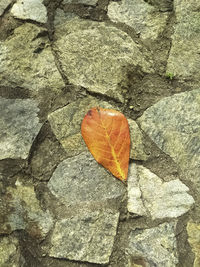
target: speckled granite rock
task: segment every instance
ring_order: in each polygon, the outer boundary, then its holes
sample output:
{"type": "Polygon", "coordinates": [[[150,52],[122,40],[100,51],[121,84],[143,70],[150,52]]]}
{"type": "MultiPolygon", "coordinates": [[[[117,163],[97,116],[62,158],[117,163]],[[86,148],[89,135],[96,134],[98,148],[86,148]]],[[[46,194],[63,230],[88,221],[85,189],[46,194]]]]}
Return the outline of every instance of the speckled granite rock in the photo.
{"type": "Polygon", "coordinates": [[[192,248],[192,250],[195,254],[195,259],[193,267],[199,267],[200,265],[200,224],[190,221],[187,225],[188,240],[192,248]]]}
{"type": "Polygon", "coordinates": [[[139,66],[142,71],[151,73],[153,70],[150,61],[146,61],[143,54],[140,51],[140,47],[124,32],[104,22],[98,22],[80,19],[73,19],[55,28],[55,39],[54,48],[64,72],[70,83],[87,88],[88,91],[97,93],[111,97],[123,103],[124,99],[122,89],[126,86],[126,76],[128,70],[137,71],[139,66]]]}
{"type": "Polygon", "coordinates": [[[6,99],[0,97],[0,126],[1,124],[0,131],[0,160],[9,158],[14,159],[19,159],[17,158],[25,159],[28,157],[31,146],[40,129],[42,124],[39,121],[37,114],[39,111],[38,105],[36,101],[29,99],[6,99]]]}
{"type": "Polygon", "coordinates": [[[175,12],[177,23],[176,21],[174,33],[172,37],[172,45],[169,56],[167,67],[167,73],[170,73],[182,81],[186,81],[193,84],[195,88],[198,82],[199,85],[200,68],[200,56],[199,52],[200,46],[200,23],[199,14],[200,2],[195,0],[188,1],[186,0],[178,1],[180,0],[174,0],[174,6],[175,12]]]}
{"type": "Polygon", "coordinates": [[[17,1],[13,6],[11,10],[11,14],[12,13],[14,17],[21,19],[27,20],[28,19],[42,23],[46,23],[47,21],[47,12],[46,8],[43,4],[43,0],[17,0],[17,1]]]}
{"type": "Polygon", "coordinates": [[[182,93],[169,97],[165,98],[146,110],[143,115],[138,121],[142,128],[158,146],[162,151],[171,156],[174,161],[180,166],[186,177],[185,178],[195,183],[196,189],[200,189],[200,182],[199,178],[200,168],[199,164],[200,160],[200,95],[200,89],[182,93]]]}
{"type": "Polygon", "coordinates": [[[13,0],[1,0],[0,3],[0,16],[4,13],[5,9],[11,4],[13,0]]]}
{"type": "Polygon", "coordinates": [[[29,23],[26,23],[15,29],[11,37],[5,41],[0,43],[0,86],[11,88],[17,92],[18,88],[29,90],[28,91],[31,96],[36,96],[40,99],[43,98],[47,101],[51,94],[58,95],[65,86],[61,76],[55,64],[54,57],[51,51],[46,29],[29,23]]]}
{"type": "Polygon", "coordinates": [[[11,233],[12,231],[24,229],[33,237],[40,239],[44,238],[49,231],[53,225],[53,219],[48,210],[44,211],[41,208],[35,194],[33,186],[26,186],[22,184],[18,179],[15,184],[16,188],[8,187],[6,194],[2,198],[3,207],[2,205],[0,215],[3,222],[0,226],[0,233],[11,233]]]}
{"type": "Polygon", "coordinates": [[[131,231],[129,238],[129,246],[128,251],[129,255],[133,258],[140,258],[144,259],[145,266],[168,267],[175,267],[178,262],[177,248],[175,230],[176,226],[176,222],[171,222],[169,223],[165,223],[161,224],[157,227],[152,228],[143,230],[137,230],[131,231]]]}
{"type": "Polygon", "coordinates": [[[149,155],[145,152],[144,139],[141,131],[137,124],[134,120],[128,119],[129,129],[130,130],[131,144],[130,157],[131,159],[140,160],[146,160],[148,159],[150,155],[149,155]]]}
{"type": "Polygon", "coordinates": [[[178,179],[167,182],[163,182],[158,176],[154,174],[149,170],[142,166],[138,166],[135,164],[131,164],[129,169],[128,186],[128,210],[133,213],[143,216],[143,215],[150,216],[154,219],[175,218],[180,216],[188,211],[194,203],[193,197],[188,194],[189,188],[185,185],[178,179]]]}
{"type": "Polygon", "coordinates": [[[156,7],[161,11],[164,12],[168,11],[172,11],[173,9],[173,0],[149,0],[145,1],[152,5],[156,7]]]}
{"type": "Polygon", "coordinates": [[[48,183],[48,187],[53,195],[55,195],[58,200],[63,203],[67,206],[71,206],[82,203],[83,204],[94,202],[104,201],[110,199],[115,199],[121,196],[125,193],[125,188],[123,184],[109,173],[101,166],[97,163],[89,152],[86,152],[74,157],[65,160],[59,164],[48,183]]]}
{"type": "Polygon", "coordinates": [[[14,267],[18,267],[23,266],[23,259],[21,255],[20,254],[19,248],[19,244],[17,239],[12,237],[6,237],[6,236],[0,238],[0,266],[5,267],[10,267],[10,266],[14,267]]]}
{"type": "Polygon", "coordinates": [[[155,40],[158,36],[158,35],[162,33],[166,25],[168,14],[166,13],[160,13],[156,8],[149,4],[145,1],[135,0],[122,0],[122,2],[110,2],[108,9],[108,15],[111,20],[115,22],[119,22],[124,23],[133,28],[140,35],[142,39],[150,39],[155,40]]]}
{"type": "Polygon", "coordinates": [[[80,214],[76,216],[69,218],[63,219],[57,222],[51,238],[51,242],[52,246],[49,253],[50,256],[60,258],[65,258],[80,261],[84,261],[101,264],[105,264],[109,262],[109,258],[111,254],[118,223],[119,213],[110,210],[101,211],[89,212],[86,214],[80,214]]]}
{"type": "Polygon", "coordinates": [[[97,4],[98,0],[63,0],[63,2],[61,3],[66,4],[71,4],[69,3],[76,4],[81,4],[95,6],[97,4]]]}

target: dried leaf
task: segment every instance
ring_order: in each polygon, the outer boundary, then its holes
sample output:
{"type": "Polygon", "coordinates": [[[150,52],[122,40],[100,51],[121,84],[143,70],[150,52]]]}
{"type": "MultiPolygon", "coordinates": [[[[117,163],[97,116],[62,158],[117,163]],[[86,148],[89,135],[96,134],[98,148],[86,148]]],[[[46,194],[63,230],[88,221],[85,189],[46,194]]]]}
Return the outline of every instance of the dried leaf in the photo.
{"type": "Polygon", "coordinates": [[[121,113],[115,110],[99,108],[96,107],[89,110],[82,121],[81,130],[83,138],[88,148],[98,163],[102,165],[111,172],[114,176],[123,181],[127,180],[129,160],[130,148],[130,139],[129,128],[127,120],[125,116],[121,113]]]}

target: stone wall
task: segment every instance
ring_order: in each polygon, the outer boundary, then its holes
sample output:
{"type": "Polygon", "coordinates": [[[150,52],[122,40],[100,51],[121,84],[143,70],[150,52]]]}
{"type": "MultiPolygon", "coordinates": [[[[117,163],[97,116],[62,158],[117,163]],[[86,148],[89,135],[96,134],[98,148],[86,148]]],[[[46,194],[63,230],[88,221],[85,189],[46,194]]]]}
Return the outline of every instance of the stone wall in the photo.
{"type": "Polygon", "coordinates": [[[200,82],[200,2],[196,0],[123,0],[119,1],[99,0],[15,0],[0,0],[0,261],[0,267],[46,267],[85,266],[136,267],[200,267],[200,82]],[[131,148],[129,172],[127,186],[115,178],[96,162],[87,150],[80,133],[80,125],[84,115],[93,106],[113,108],[123,112],[128,119],[131,137],[131,148]]]}

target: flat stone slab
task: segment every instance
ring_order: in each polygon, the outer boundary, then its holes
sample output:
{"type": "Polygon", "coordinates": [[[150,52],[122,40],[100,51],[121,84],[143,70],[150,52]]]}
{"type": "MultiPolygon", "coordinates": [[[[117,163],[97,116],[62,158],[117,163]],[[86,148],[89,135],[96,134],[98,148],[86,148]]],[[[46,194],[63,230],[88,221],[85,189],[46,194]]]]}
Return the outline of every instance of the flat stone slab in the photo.
{"type": "Polygon", "coordinates": [[[65,160],[59,164],[48,183],[48,187],[52,194],[57,197],[57,199],[63,203],[67,206],[72,206],[80,203],[84,204],[94,202],[104,201],[110,199],[115,199],[121,196],[125,193],[125,186],[120,181],[115,178],[102,167],[98,164],[89,152],[85,152],[79,155],[65,160]]]}
{"type": "Polygon", "coordinates": [[[4,41],[0,42],[0,86],[12,88],[17,91],[19,87],[23,90],[27,90],[32,97],[37,97],[39,101],[46,96],[45,101],[53,94],[56,96],[61,92],[65,85],[61,76],[56,66],[54,57],[52,53],[46,29],[30,23],[25,23],[14,30],[12,36],[4,41]]]}
{"type": "Polygon", "coordinates": [[[39,121],[38,114],[39,110],[37,102],[33,100],[29,99],[6,99],[0,97],[0,126],[0,160],[9,158],[14,159],[19,159],[17,158],[25,159],[28,157],[30,149],[35,138],[40,130],[42,125],[39,121]]]}
{"type": "Polygon", "coordinates": [[[187,225],[188,240],[190,245],[191,245],[192,249],[192,250],[195,254],[195,259],[193,267],[197,267],[200,266],[200,224],[195,222],[189,221],[187,225]]]}
{"type": "Polygon", "coordinates": [[[139,66],[142,71],[150,73],[154,71],[150,62],[145,60],[144,56],[140,50],[140,46],[134,42],[128,34],[104,22],[98,22],[89,20],[77,19],[73,19],[60,25],[55,28],[55,39],[54,48],[64,72],[70,83],[86,88],[88,91],[98,93],[115,99],[123,103],[124,99],[122,87],[125,88],[127,86],[127,72],[131,70],[137,72],[139,66]]]}
{"type": "Polygon", "coordinates": [[[131,257],[138,259],[138,258],[142,259],[146,267],[147,266],[166,267],[170,266],[171,267],[175,267],[178,262],[177,247],[175,229],[176,231],[176,222],[171,222],[169,223],[163,223],[156,227],[148,229],[142,230],[135,230],[131,231],[129,238],[129,245],[128,252],[131,257]]]}
{"type": "Polygon", "coordinates": [[[34,21],[42,23],[46,23],[47,21],[47,12],[46,8],[43,4],[43,0],[18,0],[13,6],[11,10],[11,14],[12,13],[14,17],[25,20],[29,19],[34,21]]]}
{"type": "Polygon", "coordinates": [[[200,2],[196,0],[189,1],[185,0],[179,1],[180,0],[175,0],[174,3],[175,17],[176,15],[176,22],[174,26],[174,33],[172,36],[172,44],[171,49],[169,55],[167,67],[167,73],[171,74],[180,80],[188,82],[196,89],[197,83],[199,86],[200,66],[200,56],[199,52],[200,48],[200,23],[199,14],[200,2]]]}
{"type": "Polygon", "coordinates": [[[90,263],[106,264],[109,262],[109,258],[111,254],[118,224],[119,214],[118,212],[114,212],[110,210],[101,211],[89,212],[86,214],[80,214],[76,216],[69,218],[63,219],[56,222],[51,239],[52,246],[49,253],[49,256],[59,258],[66,258],[71,260],[92,262],[90,263]]]}
{"type": "Polygon", "coordinates": [[[142,129],[154,142],[158,147],[172,158],[180,167],[188,179],[193,181],[200,190],[200,182],[199,178],[200,168],[199,161],[200,163],[200,89],[190,91],[164,98],[151,107],[147,109],[137,121],[140,125],[142,129]]]}
{"type": "Polygon", "coordinates": [[[145,1],[137,0],[123,0],[120,2],[110,2],[108,9],[108,15],[111,20],[115,22],[119,22],[124,23],[131,27],[135,29],[136,33],[138,33],[142,39],[150,39],[154,40],[162,33],[166,25],[169,13],[164,13],[160,12],[153,6],[149,4],[145,1]]]}
{"type": "Polygon", "coordinates": [[[180,216],[188,211],[194,203],[194,200],[192,196],[188,194],[189,188],[178,179],[167,182],[163,182],[161,178],[156,175],[146,168],[132,163],[129,168],[128,187],[128,211],[142,216],[150,216],[154,219],[175,218],[180,216]]]}

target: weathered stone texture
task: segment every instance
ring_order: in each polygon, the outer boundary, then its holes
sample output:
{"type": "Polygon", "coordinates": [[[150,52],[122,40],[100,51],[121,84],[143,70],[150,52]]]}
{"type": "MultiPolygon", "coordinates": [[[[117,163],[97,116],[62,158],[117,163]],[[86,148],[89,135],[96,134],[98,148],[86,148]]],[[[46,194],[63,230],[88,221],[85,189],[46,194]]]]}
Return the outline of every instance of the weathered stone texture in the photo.
{"type": "Polygon", "coordinates": [[[129,246],[128,251],[130,256],[134,258],[140,258],[144,259],[145,266],[168,267],[175,267],[178,262],[177,251],[176,236],[175,234],[176,222],[171,222],[169,223],[165,223],[161,224],[157,227],[152,228],[143,230],[139,230],[131,231],[129,238],[129,246]]]}
{"type": "Polygon", "coordinates": [[[162,150],[167,154],[171,156],[174,161],[179,165],[184,172],[186,177],[194,182],[200,190],[199,176],[200,170],[200,116],[200,89],[178,94],[171,97],[167,97],[157,103],[145,111],[142,117],[138,121],[142,128],[158,146],[162,150]]]}
{"type": "Polygon", "coordinates": [[[19,248],[19,244],[17,239],[12,237],[5,237],[7,236],[0,238],[0,266],[5,267],[11,267],[9,266],[16,267],[20,267],[22,263],[22,258],[20,255],[19,248]]]}
{"type": "Polygon", "coordinates": [[[13,0],[1,0],[0,3],[0,16],[4,13],[5,9],[11,4],[13,0]]]}
{"type": "Polygon", "coordinates": [[[6,99],[0,97],[0,132],[0,160],[9,158],[14,159],[19,159],[17,158],[25,159],[28,157],[31,146],[40,129],[42,124],[39,123],[39,119],[37,114],[39,110],[37,106],[37,102],[33,100],[29,99],[6,99]]]}
{"type": "Polygon", "coordinates": [[[188,238],[189,236],[188,240],[192,248],[192,250],[195,254],[195,259],[193,267],[197,267],[200,266],[200,224],[191,221],[189,222],[188,222],[187,226],[188,238]]]}
{"type": "Polygon", "coordinates": [[[101,211],[89,212],[86,214],[80,214],[76,216],[69,218],[63,219],[57,222],[51,238],[52,247],[50,250],[49,255],[53,257],[61,258],[65,258],[73,260],[92,262],[93,263],[105,264],[109,262],[109,258],[111,254],[117,227],[118,222],[119,214],[118,212],[114,212],[110,210],[101,211]]]}
{"type": "Polygon", "coordinates": [[[72,4],[70,3],[75,4],[81,4],[95,6],[97,4],[98,0],[65,0],[61,3],[66,4],[72,4]]]}
{"type": "Polygon", "coordinates": [[[16,88],[23,88],[28,90],[32,96],[39,96],[39,98],[44,98],[45,94],[49,96],[53,91],[54,95],[59,93],[65,85],[60,74],[57,69],[53,55],[51,51],[46,29],[29,23],[26,23],[15,29],[13,34],[10,38],[3,42],[0,42],[0,86],[9,87],[13,88],[13,90],[19,90],[16,88]]]}
{"type": "Polygon", "coordinates": [[[134,120],[128,119],[129,128],[130,132],[131,144],[130,157],[131,159],[140,160],[147,160],[149,157],[149,155],[145,152],[144,139],[141,131],[137,124],[134,120]]]}
{"type": "Polygon", "coordinates": [[[61,64],[64,72],[70,83],[84,87],[90,91],[111,97],[123,103],[124,99],[121,86],[126,84],[126,73],[128,69],[135,70],[139,65],[144,72],[152,72],[152,68],[150,63],[146,61],[143,55],[140,51],[140,47],[124,32],[110,25],[103,22],[99,22],[77,19],[73,19],[57,27],[56,26],[55,35],[56,40],[54,44],[54,48],[61,64]]]}
{"type": "Polygon", "coordinates": [[[94,202],[99,202],[104,201],[110,199],[115,199],[121,196],[125,193],[124,185],[110,174],[101,166],[97,163],[89,152],[70,158],[65,160],[59,164],[48,183],[48,187],[52,194],[56,196],[58,200],[65,204],[67,206],[72,206],[80,203],[84,204],[94,202]]]}
{"type": "Polygon", "coordinates": [[[25,20],[28,19],[42,23],[46,23],[47,21],[47,12],[46,8],[43,4],[43,0],[18,0],[13,6],[11,10],[11,14],[12,13],[14,17],[25,20]]]}
{"type": "Polygon", "coordinates": [[[44,211],[41,208],[35,194],[33,186],[26,186],[22,184],[18,179],[15,184],[17,188],[8,187],[6,194],[2,198],[2,203],[0,215],[3,222],[0,227],[0,233],[11,233],[12,231],[25,229],[32,237],[41,239],[45,237],[53,225],[53,218],[48,210],[44,211]]]}
{"type": "Polygon", "coordinates": [[[178,179],[167,182],[163,182],[158,176],[154,174],[150,171],[142,166],[138,166],[135,164],[131,164],[129,169],[128,186],[128,210],[133,213],[143,216],[143,215],[150,216],[154,219],[175,218],[180,216],[188,211],[194,203],[193,197],[188,194],[189,188],[185,185],[178,179]]]}
{"type": "Polygon", "coordinates": [[[195,0],[188,1],[186,0],[178,1],[180,0],[174,0],[174,7],[177,21],[175,25],[175,29],[172,38],[172,45],[169,56],[167,67],[167,73],[171,73],[180,80],[184,81],[188,81],[195,86],[198,82],[199,85],[200,67],[200,56],[199,52],[200,48],[200,17],[199,10],[200,6],[199,1],[195,0]]]}
{"type": "Polygon", "coordinates": [[[154,40],[162,33],[166,25],[168,14],[166,13],[161,13],[154,7],[150,5],[145,1],[135,0],[122,0],[122,2],[111,2],[108,7],[108,15],[111,20],[115,22],[119,22],[124,23],[131,27],[135,30],[137,34],[140,34],[141,39],[150,39],[154,40]]]}

